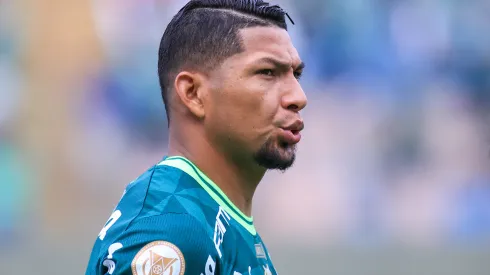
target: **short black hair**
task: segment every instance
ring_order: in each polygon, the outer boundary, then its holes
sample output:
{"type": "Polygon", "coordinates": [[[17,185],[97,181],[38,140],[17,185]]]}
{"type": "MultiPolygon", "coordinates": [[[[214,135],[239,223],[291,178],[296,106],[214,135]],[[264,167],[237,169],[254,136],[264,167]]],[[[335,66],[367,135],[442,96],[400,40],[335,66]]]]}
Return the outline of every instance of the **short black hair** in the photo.
{"type": "Polygon", "coordinates": [[[211,70],[228,58],[244,50],[238,33],[240,29],[259,26],[275,26],[287,30],[286,18],[287,14],[283,9],[276,5],[272,5],[261,0],[191,0],[176,14],[166,28],[160,43],[158,63],[158,72],[162,96],[168,120],[170,124],[169,92],[172,88],[175,77],[181,70],[185,69],[203,72],[211,70]]]}

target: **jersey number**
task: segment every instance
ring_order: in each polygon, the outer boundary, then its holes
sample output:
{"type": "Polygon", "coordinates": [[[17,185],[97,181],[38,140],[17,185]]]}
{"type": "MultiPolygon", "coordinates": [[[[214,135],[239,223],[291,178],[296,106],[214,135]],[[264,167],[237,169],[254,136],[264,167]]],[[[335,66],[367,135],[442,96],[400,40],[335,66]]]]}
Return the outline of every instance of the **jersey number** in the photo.
{"type": "Polygon", "coordinates": [[[103,227],[98,236],[100,240],[104,240],[105,237],[107,232],[113,225],[121,216],[122,215],[121,211],[117,210],[115,211],[114,211],[106,223],[107,224],[103,227]]]}

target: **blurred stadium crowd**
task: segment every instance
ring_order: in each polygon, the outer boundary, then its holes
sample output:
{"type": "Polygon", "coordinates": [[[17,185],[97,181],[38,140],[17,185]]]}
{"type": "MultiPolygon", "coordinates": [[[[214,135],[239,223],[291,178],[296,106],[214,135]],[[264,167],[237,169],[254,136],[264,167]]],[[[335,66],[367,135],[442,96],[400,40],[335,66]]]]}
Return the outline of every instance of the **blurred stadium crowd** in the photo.
{"type": "MultiPolygon", "coordinates": [[[[304,112],[306,127],[295,166],[285,174],[269,173],[259,188],[254,206],[255,225],[272,247],[286,244],[297,247],[363,246],[399,243],[411,246],[448,246],[490,244],[490,9],[490,1],[482,0],[316,0],[298,1],[279,1],[297,24],[290,27],[290,34],[307,66],[302,84],[309,97],[309,105],[304,112]]],[[[51,1],[47,4],[26,0],[0,1],[0,251],[32,247],[36,243],[58,241],[61,248],[76,246],[79,256],[76,268],[83,270],[93,240],[114,207],[126,184],[164,156],[166,148],[166,118],[159,91],[156,67],[159,40],[167,23],[185,0],[158,0],[51,1]]],[[[276,258],[285,259],[290,252],[276,251],[276,258]]],[[[283,269],[281,274],[300,274],[283,269]]]]}

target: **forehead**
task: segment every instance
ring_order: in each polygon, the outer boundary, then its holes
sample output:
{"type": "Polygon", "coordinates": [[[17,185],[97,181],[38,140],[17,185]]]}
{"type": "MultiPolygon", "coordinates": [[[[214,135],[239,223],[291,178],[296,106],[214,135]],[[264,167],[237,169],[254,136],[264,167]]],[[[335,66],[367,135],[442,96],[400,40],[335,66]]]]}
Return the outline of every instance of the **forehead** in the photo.
{"type": "Polygon", "coordinates": [[[265,57],[273,57],[285,62],[289,63],[293,66],[302,62],[296,49],[292,43],[291,39],[287,31],[278,27],[255,27],[251,28],[246,28],[239,31],[242,39],[242,44],[245,50],[238,57],[250,61],[265,57]]]}

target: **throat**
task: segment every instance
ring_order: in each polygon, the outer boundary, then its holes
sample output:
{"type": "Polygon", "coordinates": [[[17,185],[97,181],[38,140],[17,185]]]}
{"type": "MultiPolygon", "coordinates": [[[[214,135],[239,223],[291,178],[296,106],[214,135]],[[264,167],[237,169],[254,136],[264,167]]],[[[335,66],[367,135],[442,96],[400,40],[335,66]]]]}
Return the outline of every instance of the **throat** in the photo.
{"type": "Polygon", "coordinates": [[[240,164],[238,165],[233,162],[218,159],[212,162],[209,157],[204,160],[193,160],[198,167],[215,183],[234,205],[237,208],[244,214],[250,218],[252,215],[252,203],[254,194],[257,187],[264,175],[266,171],[254,171],[245,167],[240,164]]]}
{"type": "Polygon", "coordinates": [[[248,217],[252,217],[252,203],[255,190],[265,174],[266,170],[258,165],[248,161],[238,161],[234,158],[227,158],[207,142],[197,142],[195,141],[187,146],[183,146],[182,141],[176,143],[175,140],[169,143],[169,156],[181,156],[187,158],[217,186],[221,189],[221,190],[235,206],[239,210],[248,217]]]}

